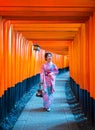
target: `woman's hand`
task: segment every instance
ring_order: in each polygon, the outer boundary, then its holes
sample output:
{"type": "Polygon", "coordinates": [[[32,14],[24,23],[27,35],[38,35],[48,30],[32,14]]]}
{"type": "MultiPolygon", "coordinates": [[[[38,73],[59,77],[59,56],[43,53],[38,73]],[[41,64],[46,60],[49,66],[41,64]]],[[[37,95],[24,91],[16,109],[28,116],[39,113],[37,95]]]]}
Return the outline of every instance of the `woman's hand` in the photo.
{"type": "Polygon", "coordinates": [[[53,72],[51,72],[47,74],[50,76],[52,76],[53,72]]]}
{"type": "Polygon", "coordinates": [[[45,83],[42,82],[40,83],[39,84],[39,85],[43,85],[45,83]]]}

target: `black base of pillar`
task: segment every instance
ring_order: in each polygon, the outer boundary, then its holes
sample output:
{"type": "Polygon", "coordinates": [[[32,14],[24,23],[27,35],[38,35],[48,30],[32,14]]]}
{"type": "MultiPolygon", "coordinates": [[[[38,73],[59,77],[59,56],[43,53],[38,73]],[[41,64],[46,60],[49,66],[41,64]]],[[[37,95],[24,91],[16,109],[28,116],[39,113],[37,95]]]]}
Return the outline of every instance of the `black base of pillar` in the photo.
{"type": "MultiPolygon", "coordinates": [[[[37,75],[24,80],[23,81],[18,83],[14,86],[12,86],[5,91],[3,96],[1,97],[0,98],[0,125],[8,115],[17,102],[21,99],[24,95],[25,94],[36,84],[39,83],[40,79],[40,75],[38,73],[37,75]]],[[[6,119],[6,122],[8,122],[8,119],[6,119]]]]}

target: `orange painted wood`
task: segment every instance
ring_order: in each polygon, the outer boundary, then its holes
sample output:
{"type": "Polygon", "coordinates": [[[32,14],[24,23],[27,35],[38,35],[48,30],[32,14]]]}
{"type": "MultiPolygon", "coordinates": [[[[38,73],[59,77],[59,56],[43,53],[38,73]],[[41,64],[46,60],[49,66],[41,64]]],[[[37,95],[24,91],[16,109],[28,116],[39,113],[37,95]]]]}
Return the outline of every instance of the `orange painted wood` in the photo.
{"type": "Polygon", "coordinates": [[[89,5],[93,7],[94,5],[94,1],[84,0],[85,1],[80,0],[76,0],[78,1],[74,0],[66,0],[68,1],[60,0],[56,0],[56,2],[55,2],[52,0],[44,1],[40,1],[39,3],[39,0],[31,1],[32,0],[25,1],[25,0],[22,2],[18,0],[17,0],[14,2],[11,0],[4,0],[1,2],[1,6],[52,6],[50,7],[55,6],[65,6],[63,7],[68,6],[70,7],[75,6],[79,6],[80,7],[84,5],[87,6],[89,5]]]}
{"type": "Polygon", "coordinates": [[[12,60],[11,58],[12,63],[11,61],[12,66],[11,70],[12,69],[11,82],[13,87],[14,86],[16,82],[16,35],[12,27],[12,51],[11,49],[12,53],[12,58],[11,56],[12,60]]]}
{"type": "Polygon", "coordinates": [[[95,80],[95,13],[94,11],[93,18],[93,25],[92,23],[93,27],[93,35],[92,33],[93,41],[93,74],[94,72],[93,77],[93,84],[94,82],[93,87],[92,85],[93,89],[93,97],[95,100],[95,81],[94,83],[95,80]]]}
{"type": "Polygon", "coordinates": [[[90,75],[90,96],[94,98],[95,100],[95,86],[94,88],[95,84],[95,81],[94,83],[95,79],[95,24],[94,26],[95,22],[95,13],[91,18],[90,16],[89,25],[89,32],[90,30],[89,35],[89,61],[90,75]]]}
{"type": "Polygon", "coordinates": [[[0,20],[0,62],[1,60],[0,65],[0,81],[1,79],[0,84],[0,98],[4,93],[4,50],[3,46],[4,48],[3,43],[3,22],[1,17],[0,20]]]}
{"type": "Polygon", "coordinates": [[[8,25],[8,87],[11,87],[12,85],[12,78],[11,80],[12,74],[12,28],[10,22],[8,25]]]}
{"type": "MultiPolygon", "coordinates": [[[[9,69],[8,62],[8,46],[9,48],[8,43],[8,39],[9,25],[10,25],[9,21],[7,22],[6,20],[4,23],[4,31],[3,29],[4,33],[3,32],[4,36],[4,43],[3,41],[4,49],[4,91],[7,90],[8,86],[8,67],[9,69]]],[[[9,80],[9,82],[10,82],[10,81],[9,80]]]]}
{"type": "Polygon", "coordinates": [[[89,66],[90,72],[89,70],[90,73],[89,74],[90,78],[89,76],[90,80],[90,96],[93,97],[93,88],[94,82],[93,77],[94,79],[93,75],[94,77],[93,68],[93,46],[94,48],[93,43],[92,37],[93,35],[92,36],[93,30],[93,25],[92,27],[93,21],[93,17],[91,16],[89,20],[89,31],[88,29],[89,33],[89,66]]]}
{"type": "Polygon", "coordinates": [[[19,35],[16,31],[16,82],[17,84],[20,80],[19,79],[20,73],[19,72],[20,68],[19,63],[20,52],[19,41],[19,35]]]}

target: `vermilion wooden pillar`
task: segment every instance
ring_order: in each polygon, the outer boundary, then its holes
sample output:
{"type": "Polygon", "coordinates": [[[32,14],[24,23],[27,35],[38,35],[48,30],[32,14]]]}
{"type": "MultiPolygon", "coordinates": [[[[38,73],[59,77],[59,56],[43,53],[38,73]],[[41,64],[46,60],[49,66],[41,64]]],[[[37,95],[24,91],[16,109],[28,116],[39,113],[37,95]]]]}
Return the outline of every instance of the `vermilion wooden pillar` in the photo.
{"type": "Polygon", "coordinates": [[[1,17],[0,20],[0,62],[1,60],[0,67],[0,80],[1,78],[0,87],[0,98],[4,93],[4,51],[3,38],[3,21],[1,17]]]}

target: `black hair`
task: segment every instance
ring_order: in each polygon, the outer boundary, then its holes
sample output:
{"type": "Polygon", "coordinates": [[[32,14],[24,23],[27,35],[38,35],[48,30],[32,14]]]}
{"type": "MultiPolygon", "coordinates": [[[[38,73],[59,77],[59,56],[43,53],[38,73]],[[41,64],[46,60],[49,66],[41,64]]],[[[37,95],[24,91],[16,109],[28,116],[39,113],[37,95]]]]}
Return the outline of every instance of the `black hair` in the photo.
{"type": "Polygon", "coordinates": [[[52,54],[53,53],[47,52],[45,54],[45,59],[46,61],[49,54],[52,56],[52,54]]]}

